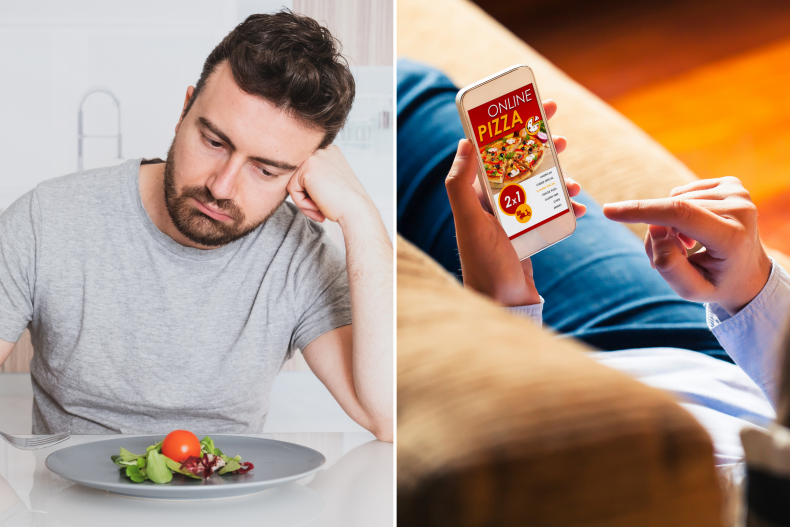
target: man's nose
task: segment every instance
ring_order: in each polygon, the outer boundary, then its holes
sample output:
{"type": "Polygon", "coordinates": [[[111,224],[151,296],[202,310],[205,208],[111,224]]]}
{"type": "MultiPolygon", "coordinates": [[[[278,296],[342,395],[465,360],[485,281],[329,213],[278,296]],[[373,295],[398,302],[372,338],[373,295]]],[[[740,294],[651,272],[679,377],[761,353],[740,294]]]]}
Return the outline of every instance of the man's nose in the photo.
{"type": "Polygon", "coordinates": [[[240,174],[243,164],[243,160],[238,159],[233,154],[223,163],[216,167],[207,181],[206,186],[209,190],[214,198],[218,200],[222,200],[226,199],[230,200],[234,199],[237,189],[237,184],[241,174],[240,174]]]}

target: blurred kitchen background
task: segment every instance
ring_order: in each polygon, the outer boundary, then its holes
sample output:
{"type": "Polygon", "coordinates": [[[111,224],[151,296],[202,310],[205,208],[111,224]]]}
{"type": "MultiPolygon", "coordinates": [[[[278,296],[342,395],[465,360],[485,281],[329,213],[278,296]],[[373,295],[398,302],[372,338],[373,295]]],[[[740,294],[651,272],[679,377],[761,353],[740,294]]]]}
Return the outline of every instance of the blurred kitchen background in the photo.
{"type": "Polygon", "coordinates": [[[482,8],[566,73],[646,130],[701,178],[740,177],[758,207],[761,237],[766,244],[790,254],[790,68],[790,2],[783,0],[667,0],[660,2],[636,2],[628,0],[561,0],[554,2],[524,2],[520,0],[475,0],[482,8]]]}
{"type": "MultiPolygon", "coordinates": [[[[251,14],[273,12],[285,7],[322,21],[342,43],[357,83],[357,96],[348,124],[336,140],[380,211],[391,237],[393,232],[393,0],[136,0],[132,2],[97,0],[0,0],[0,67],[3,73],[0,87],[0,155],[4,163],[0,175],[0,211],[44,180],[75,172],[79,166],[78,115],[82,112],[82,167],[86,169],[117,164],[131,158],[166,156],[183,103],[187,87],[196,83],[207,55],[234,26],[251,14]]],[[[342,246],[340,230],[336,224],[326,226],[333,239],[342,246]]]]}

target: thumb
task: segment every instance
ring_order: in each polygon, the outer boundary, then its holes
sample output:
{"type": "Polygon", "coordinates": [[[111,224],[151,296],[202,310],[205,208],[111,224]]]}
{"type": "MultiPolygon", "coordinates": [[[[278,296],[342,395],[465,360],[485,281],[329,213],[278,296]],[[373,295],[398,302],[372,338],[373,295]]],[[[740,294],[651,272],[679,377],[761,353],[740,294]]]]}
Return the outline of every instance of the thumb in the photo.
{"type": "Polygon", "coordinates": [[[456,155],[445,182],[447,192],[454,218],[456,222],[471,221],[477,221],[484,213],[474,187],[478,166],[473,146],[469,140],[463,138],[459,143],[456,155]]]}
{"type": "Polygon", "coordinates": [[[655,225],[649,225],[649,235],[651,239],[651,254],[653,266],[670,286],[674,290],[683,298],[690,300],[700,297],[700,293],[706,292],[713,286],[688,259],[685,245],[674,229],[655,225]]]}

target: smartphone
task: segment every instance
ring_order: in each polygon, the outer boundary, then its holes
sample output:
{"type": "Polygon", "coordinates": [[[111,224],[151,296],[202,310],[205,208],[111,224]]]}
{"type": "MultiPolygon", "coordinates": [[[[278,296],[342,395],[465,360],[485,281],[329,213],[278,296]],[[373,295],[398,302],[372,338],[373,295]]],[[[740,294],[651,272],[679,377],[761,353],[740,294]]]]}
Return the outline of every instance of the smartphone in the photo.
{"type": "Polygon", "coordinates": [[[461,89],[457,94],[456,103],[466,136],[475,145],[479,167],[478,174],[480,185],[490,204],[490,212],[496,216],[515,248],[520,261],[570,236],[576,230],[576,221],[532,70],[525,65],[516,65],[461,89]]]}

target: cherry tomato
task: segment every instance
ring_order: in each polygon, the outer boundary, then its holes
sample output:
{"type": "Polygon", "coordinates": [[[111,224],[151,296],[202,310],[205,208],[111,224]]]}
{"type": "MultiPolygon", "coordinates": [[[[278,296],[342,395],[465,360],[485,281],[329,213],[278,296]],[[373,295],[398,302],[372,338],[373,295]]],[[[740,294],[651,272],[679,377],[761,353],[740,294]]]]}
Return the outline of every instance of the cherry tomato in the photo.
{"type": "Polygon", "coordinates": [[[184,430],[175,430],[168,434],[164,440],[162,446],[162,454],[167,457],[177,462],[181,462],[191,456],[199,457],[201,450],[200,442],[196,435],[191,432],[184,430]]]}

